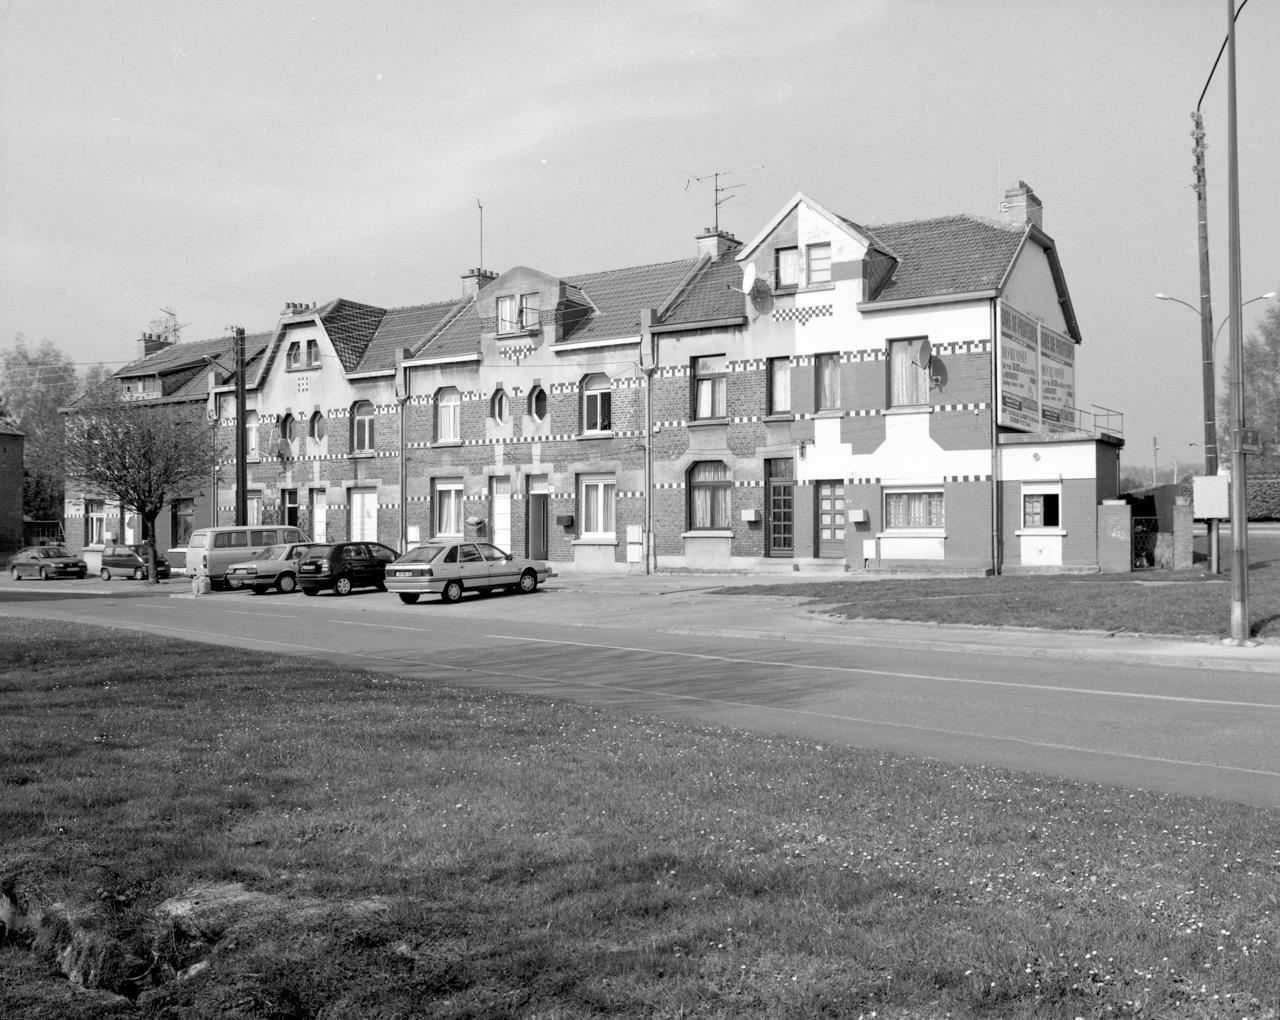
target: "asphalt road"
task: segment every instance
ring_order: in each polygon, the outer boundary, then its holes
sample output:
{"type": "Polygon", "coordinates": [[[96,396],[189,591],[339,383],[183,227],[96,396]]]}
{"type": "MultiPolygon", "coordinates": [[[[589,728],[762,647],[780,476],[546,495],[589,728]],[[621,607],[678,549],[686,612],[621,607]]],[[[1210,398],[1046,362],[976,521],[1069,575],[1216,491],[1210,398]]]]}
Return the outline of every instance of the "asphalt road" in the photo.
{"type": "Polygon", "coordinates": [[[1280,670],[1239,670],[1163,645],[1148,648],[1060,636],[942,632],[883,625],[853,625],[817,617],[794,600],[765,596],[725,596],[687,585],[593,585],[589,579],[555,579],[533,596],[469,597],[454,607],[429,599],[409,607],[385,593],[314,597],[229,593],[193,598],[182,580],[148,590],[131,582],[0,583],[0,613],[125,627],[194,640],[304,656],[455,684],[482,685],[615,707],[630,713],[652,714],[955,761],[982,763],[1069,778],[1207,796],[1280,809],[1280,670]]]}

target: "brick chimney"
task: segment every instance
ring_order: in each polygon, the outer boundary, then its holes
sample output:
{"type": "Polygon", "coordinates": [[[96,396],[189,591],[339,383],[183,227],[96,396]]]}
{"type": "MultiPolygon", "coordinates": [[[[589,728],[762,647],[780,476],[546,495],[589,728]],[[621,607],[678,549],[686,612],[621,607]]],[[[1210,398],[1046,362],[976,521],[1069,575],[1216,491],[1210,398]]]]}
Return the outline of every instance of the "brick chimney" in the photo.
{"type": "Polygon", "coordinates": [[[473,268],[466,273],[462,274],[464,298],[474,299],[485,286],[499,275],[494,271],[477,268],[473,268]]]}
{"type": "Polygon", "coordinates": [[[142,360],[172,345],[173,341],[161,334],[142,332],[137,343],[137,360],[142,360]]]}
{"type": "Polygon", "coordinates": [[[1001,208],[1006,218],[1012,223],[1018,225],[1031,224],[1043,230],[1043,218],[1042,203],[1027,184],[1020,180],[1007,189],[1001,208]]]}
{"type": "Polygon", "coordinates": [[[726,252],[739,246],[740,242],[732,235],[727,232],[713,228],[705,228],[703,232],[697,236],[697,252],[699,257],[709,257],[713,262],[726,252]]]}

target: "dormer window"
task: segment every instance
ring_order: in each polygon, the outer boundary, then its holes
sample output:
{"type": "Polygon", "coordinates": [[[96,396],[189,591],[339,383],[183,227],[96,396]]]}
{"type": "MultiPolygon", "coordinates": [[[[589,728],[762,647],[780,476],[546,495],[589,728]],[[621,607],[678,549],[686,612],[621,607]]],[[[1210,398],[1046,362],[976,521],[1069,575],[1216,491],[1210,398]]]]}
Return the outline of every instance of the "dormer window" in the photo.
{"type": "Polygon", "coordinates": [[[296,341],[289,345],[286,356],[286,366],[287,370],[296,370],[301,368],[301,356],[302,352],[300,343],[296,341]]]}
{"type": "Polygon", "coordinates": [[[809,245],[806,250],[806,284],[811,285],[831,282],[831,247],[829,243],[809,245]]]}
{"type": "Polygon", "coordinates": [[[320,353],[318,343],[315,339],[307,341],[307,361],[308,367],[319,367],[320,363],[320,353]]]}

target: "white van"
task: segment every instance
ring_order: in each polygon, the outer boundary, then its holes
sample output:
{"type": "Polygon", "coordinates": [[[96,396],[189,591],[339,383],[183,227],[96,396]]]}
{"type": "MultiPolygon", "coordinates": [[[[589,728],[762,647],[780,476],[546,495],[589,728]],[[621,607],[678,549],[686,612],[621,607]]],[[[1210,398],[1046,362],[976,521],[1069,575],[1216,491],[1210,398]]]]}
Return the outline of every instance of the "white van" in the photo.
{"type": "Polygon", "coordinates": [[[199,529],[193,532],[187,544],[186,575],[206,574],[214,587],[223,585],[227,568],[230,564],[250,559],[267,547],[275,544],[310,543],[308,536],[295,526],[230,526],[199,529]]]}

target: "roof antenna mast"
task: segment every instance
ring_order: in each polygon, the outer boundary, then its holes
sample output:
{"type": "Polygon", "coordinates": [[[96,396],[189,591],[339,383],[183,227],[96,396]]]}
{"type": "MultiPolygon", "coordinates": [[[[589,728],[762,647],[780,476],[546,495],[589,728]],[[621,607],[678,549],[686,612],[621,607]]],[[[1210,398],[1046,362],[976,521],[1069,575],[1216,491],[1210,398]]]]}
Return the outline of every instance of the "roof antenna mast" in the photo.
{"type": "Polygon", "coordinates": [[[479,198],[475,198],[479,212],[479,260],[478,267],[484,269],[483,246],[484,238],[483,207],[479,198]]]}
{"type": "Polygon", "coordinates": [[[714,230],[719,233],[719,207],[735,196],[728,193],[746,185],[744,184],[720,185],[720,177],[764,168],[760,165],[714,172],[710,174],[694,177],[686,173],[686,181],[685,190],[687,191],[692,183],[699,183],[708,179],[713,179],[714,209],[714,230]]]}

